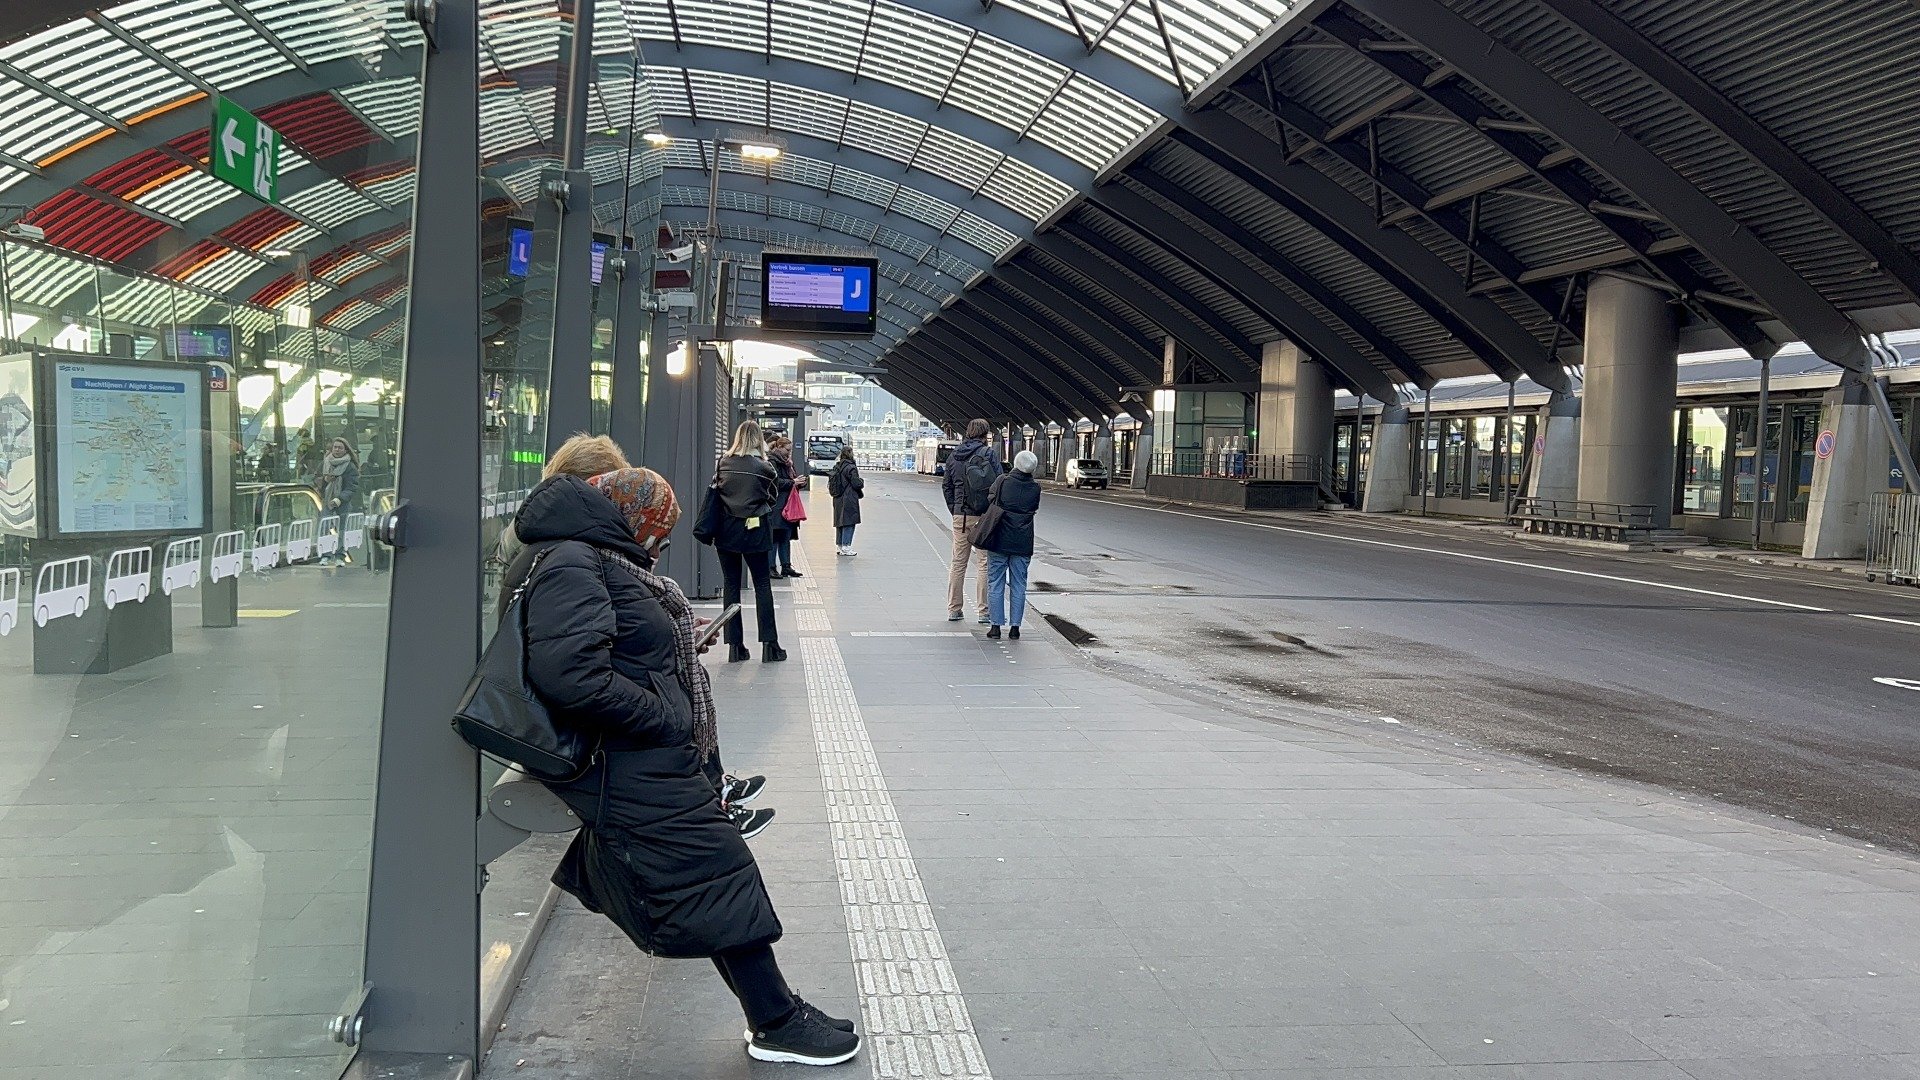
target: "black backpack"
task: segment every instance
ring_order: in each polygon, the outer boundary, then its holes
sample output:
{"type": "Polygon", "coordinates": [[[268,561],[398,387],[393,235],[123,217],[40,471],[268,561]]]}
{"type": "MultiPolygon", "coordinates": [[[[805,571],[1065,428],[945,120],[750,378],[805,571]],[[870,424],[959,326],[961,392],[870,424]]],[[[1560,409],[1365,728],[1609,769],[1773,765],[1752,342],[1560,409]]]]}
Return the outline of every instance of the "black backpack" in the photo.
{"type": "Polygon", "coordinates": [[[992,486],[1002,473],[994,456],[987,448],[981,447],[966,459],[962,473],[964,508],[969,515],[983,514],[989,506],[992,486]]]}

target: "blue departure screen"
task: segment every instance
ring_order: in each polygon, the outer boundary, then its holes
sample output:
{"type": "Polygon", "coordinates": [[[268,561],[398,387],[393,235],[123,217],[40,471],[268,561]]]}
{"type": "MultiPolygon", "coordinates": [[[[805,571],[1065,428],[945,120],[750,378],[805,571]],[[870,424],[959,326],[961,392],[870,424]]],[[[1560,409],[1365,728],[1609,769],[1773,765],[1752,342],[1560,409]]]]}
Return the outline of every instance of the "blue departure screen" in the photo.
{"type": "Polygon", "coordinates": [[[870,259],[836,260],[829,256],[768,255],[763,262],[763,326],[768,329],[833,334],[869,334],[874,331],[876,307],[875,296],[877,263],[870,259]]]}

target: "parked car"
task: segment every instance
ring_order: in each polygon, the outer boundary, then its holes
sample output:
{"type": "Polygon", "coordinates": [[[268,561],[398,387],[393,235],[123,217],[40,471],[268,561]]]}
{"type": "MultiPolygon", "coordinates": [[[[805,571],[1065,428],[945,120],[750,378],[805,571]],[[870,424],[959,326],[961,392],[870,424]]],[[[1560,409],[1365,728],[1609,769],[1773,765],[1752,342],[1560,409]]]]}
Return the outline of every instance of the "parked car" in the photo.
{"type": "Polygon", "coordinates": [[[1107,488],[1109,483],[1109,476],[1105,465],[1098,459],[1087,458],[1069,459],[1067,466],[1066,479],[1069,486],[1076,488],[1088,487],[1107,488]]]}

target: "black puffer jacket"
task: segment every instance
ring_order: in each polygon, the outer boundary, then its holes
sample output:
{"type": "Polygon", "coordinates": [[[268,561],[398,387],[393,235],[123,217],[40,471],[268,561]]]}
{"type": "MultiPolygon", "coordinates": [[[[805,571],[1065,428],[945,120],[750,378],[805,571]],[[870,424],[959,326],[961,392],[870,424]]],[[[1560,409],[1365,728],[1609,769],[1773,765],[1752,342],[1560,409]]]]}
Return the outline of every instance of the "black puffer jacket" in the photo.
{"type": "Polygon", "coordinates": [[[726,513],[713,545],[719,550],[744,553],[770,551],[773,541],[772,519],[777,512],[778,483],[774,467],[764,458],[746,455],[728,455],[719,460],[716,470],[715,483],[726,513]],[[756,527],[749,527],[749,521],[757,521],[756,527]]]}
{"type": "Polygon", "coordinates": [[[661,957],[705,957],[723,949],[777,940],[782,931],[751,852],[724,813],[691,744],[691,706],[675,672],[672,622],[660,603],[631,571],[605,555],[611,551],[645,567],[648,563],[612,502],[584,481],[564,476],[546,481],[530,495],[518,518],[518,531],[532,553],[546,551],[526,601],[529,681],[562,722],[592,727],[605,733],[603,758],[578,781],[552,787],[585,821],[552,879],[589,909],[608,916],[643,950],[661,957]]]}
{"type": "Polygon", "coordinates": [[[1035,518],[1040,501],[1042,487],[1029,475],[1014,470],[995,482],[990,500],[1002,506],[1002,516],[992,535],[983,546],[985,550],[1007,556],[1031,556],[1034,550],[1035,536],[1035,518]]]}

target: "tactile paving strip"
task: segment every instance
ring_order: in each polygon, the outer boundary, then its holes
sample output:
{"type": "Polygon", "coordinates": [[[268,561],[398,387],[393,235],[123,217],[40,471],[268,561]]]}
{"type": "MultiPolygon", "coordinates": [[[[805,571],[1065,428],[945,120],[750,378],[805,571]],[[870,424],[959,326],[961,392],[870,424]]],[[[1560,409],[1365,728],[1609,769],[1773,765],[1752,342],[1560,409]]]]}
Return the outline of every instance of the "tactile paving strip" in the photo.
{"type": "Polygon", "coordinates": [[[866,1047],[876,1080],[915,1080],[919,1078],[992,1078],[876,759],[840,650],[824,612],[802,612],[800,642],[840,886],[861,998],[866,1047]]]}

